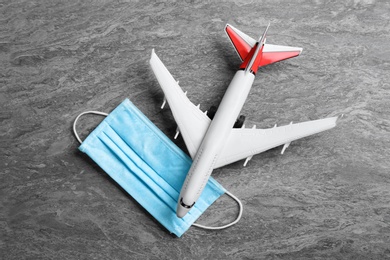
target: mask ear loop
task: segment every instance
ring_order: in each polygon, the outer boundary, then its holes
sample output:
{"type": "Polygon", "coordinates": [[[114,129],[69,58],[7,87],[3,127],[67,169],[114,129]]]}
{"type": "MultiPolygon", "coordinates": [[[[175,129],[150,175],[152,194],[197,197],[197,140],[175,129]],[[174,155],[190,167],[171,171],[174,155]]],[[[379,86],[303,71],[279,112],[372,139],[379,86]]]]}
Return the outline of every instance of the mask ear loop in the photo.
{"type": "Polygon", "coordinates": [[[243,207],[241,201],[235,196],[231,193],[227,191],[226,190],[226,194],[236,201],[239,206],[239,213],[236,219],[232,222],[223,226],[216,227],[206,226],[200,224],[194,223],[191,225],[200,228],[211,230],[219,230],[227,228],[237,223],[241,218],[243,210],[243,207]]]}
{"type": "Polygon", "coordinates": [[[108,116],[108,114],[103,112],[95,111],[85,111],[87,112],[83,112],[78,115],[75,120],[73,124],[73,131],[76,138],[81,145],[82,141],[79,136],[76,130],[76,126],[78,119],[82,116],[86,114],[93,114],[105,116],[108,116]]]}

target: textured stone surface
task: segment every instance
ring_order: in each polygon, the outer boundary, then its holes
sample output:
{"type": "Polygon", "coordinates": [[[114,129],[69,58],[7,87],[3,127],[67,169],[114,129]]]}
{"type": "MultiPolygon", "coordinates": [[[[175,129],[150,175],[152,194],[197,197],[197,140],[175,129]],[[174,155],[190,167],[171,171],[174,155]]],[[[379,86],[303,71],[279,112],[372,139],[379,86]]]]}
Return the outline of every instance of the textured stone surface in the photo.
{"type": "MultiPolygon", "coordinates": [[[[347,1],[266,1],[190,1],[174,3],[145,1],[36,1],[17,0],[0,2],[0,252],[2,259],[353,259],[390,259],[390,120],[389,31],[390,5],[388,1],[363,0],[347,1]],[[94,162],[77,150],[78,144],[71,131],[72,122],[79,112],[90,109],[109,112],[127,96],[168,135],[173,137],[176,126],[169,110],[159,111],[162,93],[148,66],[148,58],[153,47],[192,100],[204,109],[218,104],[240,61],[222,30],[227,21],[256,38],[271,20],[268,42],[303,47],[304,51],[300,57],[260,69],[253,88],[242,113],[247,116],[249,127],[253,124],[264,127],[342,114],[346,114],[336,129],[293,143],[282,157],[278,148],[254,157],[245,169],[240,162],[214,171],[215,178],[234,194],[241,198],[245,208],[242,220],[235,226],[223,231],[208,231],[192,228],[180,239],[173,237],[111,180],[94,162]]],[[[201,222],[215,225],[234,218],[237,206],[227,198],[221,198],[201,217],[201,222]]],[[[84,138],[99,121],[99,117],[85,117],[79,127],[84,138]]]]}

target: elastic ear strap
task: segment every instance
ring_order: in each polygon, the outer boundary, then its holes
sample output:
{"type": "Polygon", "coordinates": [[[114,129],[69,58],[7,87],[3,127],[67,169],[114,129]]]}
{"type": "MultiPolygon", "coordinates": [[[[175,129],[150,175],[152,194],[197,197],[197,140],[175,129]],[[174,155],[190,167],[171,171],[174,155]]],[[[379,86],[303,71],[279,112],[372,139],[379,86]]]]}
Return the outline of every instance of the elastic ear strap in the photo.
{"type": "Polygon", "coordinates": [[[76,126],[78,119],[82,116],[86,114],[94,114],[98,115],[107,116],[108,114],[103,112],[95,111],[85,111],[87,112],[83,112],[78,115],[75,120],[73,124],[73,131],[76,138],[81,145],[82,141],[79,136],[76,130],[76,126]]]}
{"type": "Polygon", "coordinates": [[[232,222],[223,226],[215,227],[206,226],[199,224],[196,223],[192,224],[194,226],[205,229],[212,230],[218,230],[227,228],[237,223],[241,218],[243,210],[243,207],[241,201],[235,196],[231,193],[227,191],[226,190],[226,194],[232,198],[238,203],[239,207],[239,213],[236,219],[232,222]]]}

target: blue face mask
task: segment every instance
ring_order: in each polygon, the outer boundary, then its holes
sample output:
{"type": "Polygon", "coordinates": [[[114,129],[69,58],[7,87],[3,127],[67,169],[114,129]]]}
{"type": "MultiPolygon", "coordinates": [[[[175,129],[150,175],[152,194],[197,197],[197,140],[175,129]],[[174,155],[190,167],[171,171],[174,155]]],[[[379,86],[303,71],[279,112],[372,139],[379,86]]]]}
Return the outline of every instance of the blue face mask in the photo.
{"type": "Polygon", "coordinates": [[[73,128],[77,139],[81,142],[75,128],[78,118],[82,115],[88,113],[98,114],[107,116],[98,126],[82,143],[79,149],[90,157],[127,192],[167,229],[179,237],[192,225],[212,229],[221,229],[236,223],[241,216],[242,206],[238,199],[228,192],[216,181],[211,177],[201,196],[195,205],[184,218],[177,218],[176,213],[176,207],[181,188],[192,162],[190,158],[172,142],[144,115],[126,98],[114,111],[109,114],[93,111],[84,112],[76,118],[73,128]],[[193,224],[208,207],[225,192],[237,200],[240,206],[240,212],[236,221],[221,227],[209,227],[193,224]]]}

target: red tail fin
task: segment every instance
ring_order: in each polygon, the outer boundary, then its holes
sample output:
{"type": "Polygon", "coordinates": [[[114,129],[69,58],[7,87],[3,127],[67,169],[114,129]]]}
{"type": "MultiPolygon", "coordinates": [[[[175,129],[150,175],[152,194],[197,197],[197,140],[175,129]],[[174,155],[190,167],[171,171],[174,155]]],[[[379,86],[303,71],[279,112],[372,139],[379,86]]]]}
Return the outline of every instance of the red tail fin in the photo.
{"type": "Polygon", "coordinates": [[[266,30],[262,37],[257,41],[252,38],[239,30],[228,24],[227,23],[225,30],[243,63],[241,64],[240,68],[243,69],[250,67],[250,71],[256,74],[257,68],[263,66],[287,59],[297,56],[302,52],[302,48],[267,44],[265,44],[265,36],[266,30]]]}
{"type": "Polygon", "coordinates": [[[245,60],[245,59],[252,48],[254,43],[248,42],[248,40],[245,34],[241,33],[240,31],[228,24],[227,24],[225,28],[225,30],[230,39],[238,54],[242,61],[245,60]]]}

